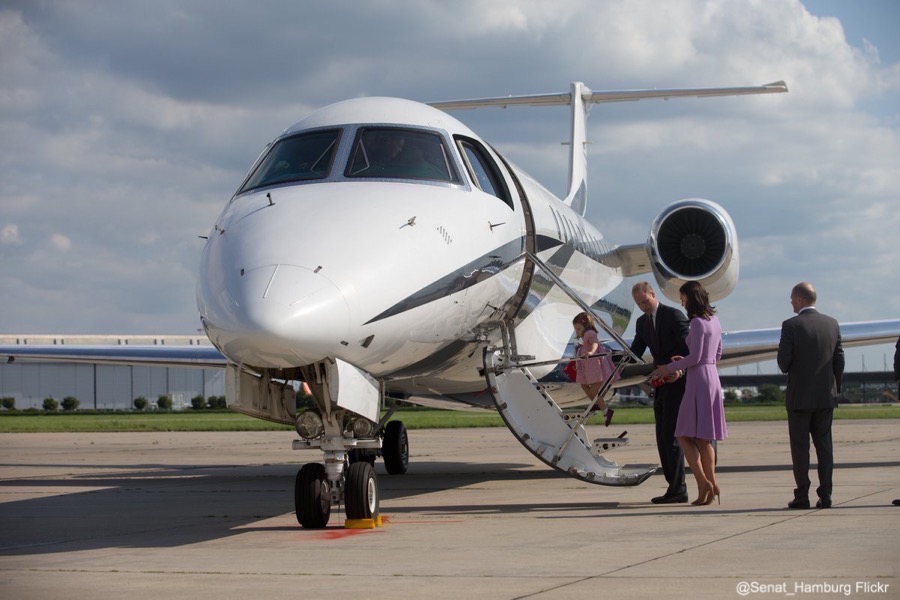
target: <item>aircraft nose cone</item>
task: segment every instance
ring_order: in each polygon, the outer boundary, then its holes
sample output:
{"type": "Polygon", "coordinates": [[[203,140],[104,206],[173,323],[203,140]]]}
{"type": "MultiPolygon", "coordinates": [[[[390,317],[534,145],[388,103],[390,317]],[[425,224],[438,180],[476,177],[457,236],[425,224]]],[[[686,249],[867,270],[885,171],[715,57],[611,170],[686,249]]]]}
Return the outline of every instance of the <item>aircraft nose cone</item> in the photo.
{"type": "Polygon", "coordinates": [[[350,321],[348,304],[340,290],[323,276],[303,267],[282,264],[253,269],[242,274],[229,290],[237,305],[236,313],[238,317],[234,334],[220,337],[222,350],[233,360],[256,366],[282,368],[307,364],[334,354],[335,347],[346,339],[350,321]]]}

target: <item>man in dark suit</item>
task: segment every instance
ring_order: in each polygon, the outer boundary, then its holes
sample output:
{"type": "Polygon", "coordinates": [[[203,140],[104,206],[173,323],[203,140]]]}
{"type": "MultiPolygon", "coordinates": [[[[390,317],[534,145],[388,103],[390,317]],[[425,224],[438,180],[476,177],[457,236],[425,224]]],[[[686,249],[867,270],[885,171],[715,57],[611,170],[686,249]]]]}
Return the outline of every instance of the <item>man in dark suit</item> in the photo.
{"type": "MultiPolygon", "coordinates": [[[[638,307],[644,314],[637,319],[634,339],[631,345],[631,351],[640,358],[648,348],[653,358],[654,367],[671,363],[673,356],[685,356],[689,352],[685,340],[689,330],[689,321],[679,309],[659,303],[652,287],[645,280],[635,284],[632,289],[632,296],[638,307]]],[[[680,372],[667,379],[665,383],[656,389],[654,395],[654,411],[657,445],[662,468],[668,487],[664,495],[651,499],[654,504],[685,503],[688,499],[685,478],[684,453],[674,434],[678,414],[685,388],[684,374],[680,372]]]]}
{"type": "Polygon", "coordinates": [[[840,393],[844,362],[840,330],[836,320],[818,312],[815,307],[816,293],[811,283],[803,282],[793,287],[791,294],[791,305],[797,315],[783,322],[777,357],[779,368],[788,375],[786,398],[790,444],[795,482],[794,499],[787,504],[790,509],[810,509],[809,494],[810,482],[808,473],[810,464],[809,447],[811,437],[816,450],[819,482],[817,508],[830,508],[832,504],[832,487],[833,453],[831,428],[836,396],[840,393]]]}
{"type": "Polygon", "coordinates": [[[898,380],[898,399],[900,399],[900,339],[899,337],[895,348],[894,365],[894,374],[895,380],[898,380]]]}
{"type": "MultiPolygon", "coordinates": [[[[898,399],[900,399],[900,339],[899,337],[895,348],[894,363],[894,374],[895,380],[898,380],[898,399]]],[[[900,499],[896,499],[893,501],[893,505],[900,506],[900,499]]]]}

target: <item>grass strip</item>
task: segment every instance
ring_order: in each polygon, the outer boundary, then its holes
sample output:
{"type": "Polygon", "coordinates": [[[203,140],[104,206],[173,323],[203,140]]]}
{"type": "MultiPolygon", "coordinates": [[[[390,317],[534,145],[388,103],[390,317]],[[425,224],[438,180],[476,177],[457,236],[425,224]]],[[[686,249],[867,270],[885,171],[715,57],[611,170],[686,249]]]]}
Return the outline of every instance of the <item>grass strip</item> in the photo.
{"type": "MultiPolygon", "coordinates": [[[[222,431],[290,431],[292,427],[255,419],[238,413],[197,411],[134,413],[38,413],[13,411],[0,413],[0,433],[109,432],[222,431]]],[[[498,413],[485,412],[451,411],[412,408],[398,410],[393,418],[404,422],[408,429],[428,429],[490,427],[504,426],[498,413]]],[[[726,418],[729,422],[752,421],[786,421],[786,412],[783,406],[726,406],[726,418]]],[[[900,405],[875,405],[841,405],[835,411],[835,419],[900,419],[900,405]]],[[[653,410],[649,407],[616,407],[615,425],[653,424],[653,410]]],[[[595,415],[588,423],[594,425],[602,422],[600,415],[595,415]]]]}

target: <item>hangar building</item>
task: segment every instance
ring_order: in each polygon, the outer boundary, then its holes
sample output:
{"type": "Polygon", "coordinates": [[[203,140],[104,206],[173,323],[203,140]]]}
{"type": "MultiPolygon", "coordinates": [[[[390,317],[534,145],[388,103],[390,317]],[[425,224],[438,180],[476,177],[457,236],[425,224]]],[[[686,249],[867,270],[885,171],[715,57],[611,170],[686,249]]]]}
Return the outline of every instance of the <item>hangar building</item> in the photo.
{"type": "MultiPolygon", "coordinates": [[[[191,406],[191,399],[199,394],[205,397],[224,395],[224,369],[147,366],[118,366],[102,364],[16,361],[0,364],[0,397],[13,397],[16,409],[41,408],[45,398],[52,397],[59,401],[68,396],[78,398],[80,409],[132,410],[134,398],[144,396],[154,408],[159,395],[167,395],[173,399],[173,409],[178,410],[191,406]]],[[[211,345],[205,336],[128,336],[102,335],[98,336],[20,335],[2,334],[0,338],[0,345],[165,345],[170,346],[211,345]]]]}

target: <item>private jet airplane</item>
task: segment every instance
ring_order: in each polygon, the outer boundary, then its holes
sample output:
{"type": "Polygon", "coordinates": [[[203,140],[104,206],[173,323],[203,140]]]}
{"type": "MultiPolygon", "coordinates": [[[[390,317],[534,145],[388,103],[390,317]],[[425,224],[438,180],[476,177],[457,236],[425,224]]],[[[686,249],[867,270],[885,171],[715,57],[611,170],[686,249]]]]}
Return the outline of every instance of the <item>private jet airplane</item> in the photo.
{"type": "MultiPolygon", "coordinates": [[[[619,438],[591,439],[583,426],[590,413],[582,390],[561,374],[560,365],[571,357],[573,315],[592,310],[617,358],[618,387],[644,382],[651,367],[630,352],[622,336],[634,308],[626,278],[651,272],[663,294],[678,303],[678,288],[685,280],[701,280],[716,301],[730,293],[738,278],[738,239],[732,219],[719,204],[701,199],[680,200],[666,207],[651,224],[647,242],[615,247],[606,243],[598,228],[586,221],[586,117],[589,104],[664,98],[786,93],[785,82],[753,87],[593,92],[578,81],[565,93],[426,103],[393,98],[357,98],[321,108],[283,132],[261,154],[209,232],[199,268],[197,295],[201,323],[215,348],[0,347],[0,354],[18,358],[225,367],[228,406],[247,415],[296,426],[295,449],[319,449],[325,460],[302,465],[294,482],[297,521],[305,528],[325,527],[333,506],[344,503],[347,519],[378,519],[379,494],[373,462],[380,455],[389,474],[406,472],[410,447],[403,423],[382,415],[386,397],[432,406],[483,407],[497,410],[516,439],[543,462],[569,476],[600,485],[638,485],[653,473],[657,465],[618,465],[603,453],[627,441],[619,438]],[[446,110],[518,106],[570,105],[568,193],[560,200],[446,110]],[[302,382],[310,387],[317,408],[296,414],[295,391],[302,382]]],[[[773,358],[780,329],[726,334],[722,367],[773,358]]],[[[846,346],[892,342],[900,332],[900,320],[842,325],[846,346]]]]}

